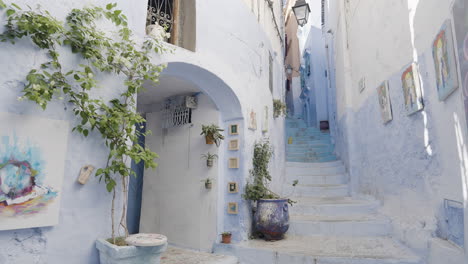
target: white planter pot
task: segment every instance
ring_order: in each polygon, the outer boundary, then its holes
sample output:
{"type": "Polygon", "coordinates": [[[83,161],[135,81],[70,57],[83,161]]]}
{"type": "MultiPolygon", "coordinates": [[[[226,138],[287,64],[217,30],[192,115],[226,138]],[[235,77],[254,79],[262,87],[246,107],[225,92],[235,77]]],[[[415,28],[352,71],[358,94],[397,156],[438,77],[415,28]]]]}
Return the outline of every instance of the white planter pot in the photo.
{"type": "Polygon", "coordinates": [[[167,248],[167,243],[157,246],[146,247],[130,246],[116,246],[110,243],[103,239],[98,239],[96,242],[96,248],[98,249],[100,256],[100,264],[159,264],[161,255],[167,248]]]}

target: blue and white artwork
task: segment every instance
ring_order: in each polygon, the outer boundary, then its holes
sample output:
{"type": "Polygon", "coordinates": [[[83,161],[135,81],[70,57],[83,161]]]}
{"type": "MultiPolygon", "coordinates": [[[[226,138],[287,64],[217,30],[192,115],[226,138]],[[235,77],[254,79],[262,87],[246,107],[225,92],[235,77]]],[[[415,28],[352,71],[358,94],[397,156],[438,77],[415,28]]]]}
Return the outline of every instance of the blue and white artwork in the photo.
{"type": "Polygon", "coordinates": [[[64,160],[66,149],[68,126],[67,122],[0,112],[0,230],[25,228],[56,225],[58,221],[62,180],[64,173],[64,160]]]}

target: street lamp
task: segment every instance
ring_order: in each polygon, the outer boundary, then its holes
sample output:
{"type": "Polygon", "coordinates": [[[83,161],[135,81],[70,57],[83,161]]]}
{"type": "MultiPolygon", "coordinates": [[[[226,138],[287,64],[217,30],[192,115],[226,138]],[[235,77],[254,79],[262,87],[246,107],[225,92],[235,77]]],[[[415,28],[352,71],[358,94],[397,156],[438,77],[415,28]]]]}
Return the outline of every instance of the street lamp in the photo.
{"type": "Polygon", "coordinates": [[[307,23],[310,11],[310,8],[308,4],[305,0],[297,0],[295,4],[292,8],[297,20],[298,25],[299,25],[302,27],[307,23]]]}
{"type": "Polygon", "coordinates": [[[291,76],[293,71],[293,70],[292,66],[288,64],[288,66],[286,68],[286,72],[288,76],[291,76]]]}

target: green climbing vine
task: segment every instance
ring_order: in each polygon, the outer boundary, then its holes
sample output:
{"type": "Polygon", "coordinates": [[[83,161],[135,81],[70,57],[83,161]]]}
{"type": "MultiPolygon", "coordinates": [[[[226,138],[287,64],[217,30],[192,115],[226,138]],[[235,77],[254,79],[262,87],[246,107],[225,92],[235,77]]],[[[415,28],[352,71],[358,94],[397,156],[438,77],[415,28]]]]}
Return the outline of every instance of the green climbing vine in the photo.
{"type": "MultiPolygon", "coordinates": [[[[140,132],[134,127],[145,123],[145,119],[136,111],[136,95],[141,91],[144,82],[149,81],[156,83],[164,66],[154,64],[151,60],[151,53],[160,53],[165,51],[163,41],[155,37],[147,37],[138,49],[128,25],[126,16],[121,11],[116,9],[116,4],[108,4],[105,8],[97,7],[89,7],[71,10],[64,22],[57,20],[48,11],[29,8],[25,10],[13,3],[9,6],[0,0],[0,9],[5,9],[7,18],[4,32],[0,34],[0,41],[15,44],[19,39],[29,38],[35,46],[46,52],[48,59],[37,68],[31,69],[27,76],[20,100],[30,100],[45,109],[52,100],[64,100],[70,105],[73,112],[80,121],[72,130],[86,137],[93,131],[99,132],[109,150],[106,165],[96,170],[96,176],[105,183],[107,191],[112,193],[112,239],[115,244],[114,206],[118,181],[122,184],[124,194],[126,198],[127,186],[127,177],[135,174],[129,165],[129,158],[137,163],[144,162],[146,168],[155,168],[157,154],[136,143],[139,136],[149,134],[140,132]],[[92,96],[92,90],[98,88],[100,73],[122,78],[124,90],[115,98],[106,100],[92,96]],[[80,56],[84,62],[66,70],[61,61],[61,55],[67,49],[80,56]],[[108,20],[116,27],[116,32],[101,31],[97,23],[101,20],[108,20]]],[[[123,209],[120,225],[128,236],[126,222],[126,199],[123,199],[123,209]]]]}

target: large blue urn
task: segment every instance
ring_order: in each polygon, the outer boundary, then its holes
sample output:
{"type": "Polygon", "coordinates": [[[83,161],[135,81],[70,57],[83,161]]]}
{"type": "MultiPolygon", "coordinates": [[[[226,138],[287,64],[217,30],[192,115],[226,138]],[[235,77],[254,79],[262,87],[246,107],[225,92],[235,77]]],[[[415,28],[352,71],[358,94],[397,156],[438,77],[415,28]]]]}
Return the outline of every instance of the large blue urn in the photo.
{"type": "Polygon", "coordinates": [[[257,201],[257,209],[254,216],[254,225],[255,229],[263,234],[267,240],[280,240],[284,238],[284,235],[287,231],[289,227],[289,216],[288,199],[261,199],[257,201]]]}

